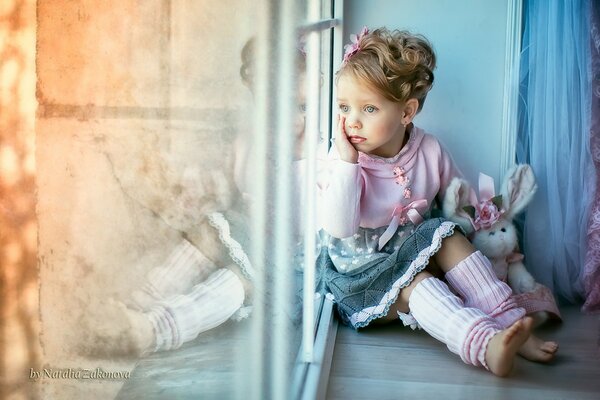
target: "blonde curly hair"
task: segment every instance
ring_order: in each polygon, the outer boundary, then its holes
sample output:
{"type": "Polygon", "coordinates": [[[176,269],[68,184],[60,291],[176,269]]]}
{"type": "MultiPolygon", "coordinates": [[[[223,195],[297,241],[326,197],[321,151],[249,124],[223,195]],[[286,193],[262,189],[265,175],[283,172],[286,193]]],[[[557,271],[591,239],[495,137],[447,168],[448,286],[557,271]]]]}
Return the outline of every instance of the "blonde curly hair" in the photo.
{"type": "MultiPolygon", "coordinates": [[[[252,92],[254,91],[255,79],[255,60],[257,48],[256,37],[253,36],[245,43],[241,51],[241,64],[239,72],[243,84],[252,92]]],[[[306,55],[300,44],[296,47],[295,60],[295,71],[298,75],[304,73],[306,69],[306,55]]],[[[301,43],[302,37],[297,40],[301,43]]]]}
{"type": "Polygon", "coordinates": [[[357,45],[358,49],[355,53],[348,57],[336,74],[337,80],[342,76],[349,74],[368,85],[388,99],[395,102],[405,102],[410,99],[417,99],[419,103],[417,112],[422,109],[426,96],[432,87],[434,79],[433,69],[436,65],[436,57],[432,45],[424,36],[405,31],[395,30],[391,31],[385,28],[380,28],[359,37],[357,45]]]}

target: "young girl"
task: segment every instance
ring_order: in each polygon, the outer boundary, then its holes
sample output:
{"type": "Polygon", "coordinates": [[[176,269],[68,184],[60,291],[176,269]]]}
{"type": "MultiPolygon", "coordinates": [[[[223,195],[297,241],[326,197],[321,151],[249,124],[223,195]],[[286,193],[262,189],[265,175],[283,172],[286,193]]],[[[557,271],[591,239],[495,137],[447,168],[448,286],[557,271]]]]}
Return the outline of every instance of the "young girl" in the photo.
{"type": "Polygon", "coordinates": [[[553,357],[558,347],[555,342],[545,342],[531,335],[531,318],[524,318],[524,309],[516,307],[509,287],[497,279],[488,260],[470,244],[454,223],[431,216],[434,201],[440,199],[452,178],[461,175],[449,155],[435,138],[412,124],[413,118],[421,109],[434,80],[435,54],[426,38],[405,32],[380,29],[371,32],[365,27],[346,49],[343,63],[337,74],[338,127],[330,153],[329,184],[324,191],[323,229],[330,235],[324,277],[327,287],[334,294],[341,320],[358,329],[374,322],[387,322],[400,318],[406,325],[419,326],[435,338],[443,342],[466,363],[483,366],[499,376],[508,375],[517,353],[531,360],[545,362],[553,357]],[[451,291],[445,281],[458,293],[459,298],[451,291]]]}
{"type": "MultiPolygon", "coordinates": [[[[94,332],[90,345],[81,351],[95,355],[142,355],[153,352],[175,349],[197,337],[201,333],[216,327],[232,318],[241,319],[249,314],[251,299],[253,290],[252,283],[255,273],[247,253],[250,246],[250,231],[249,210],[254,182],[253,137],[247,130],[237,136],[233,144],[233,156],[223,170],[206,179],[184,173],[178,198],[180,218],[195,221],[193,231],[181,229],[182,239],[164,261],[147,273],[144,282],[123,302],[110,300],[107,306],[90,310],[83,322],[91,326],[87,331],[94,332]],[[213,211],[200,215],[191,215],[186,206],[206,203],[200,209],[213,211]],[[198,187],[203,180],[208,182],[203,188],[198,187]]],[[[302,182],[303,162],[301,158],[304,134],[304,83],[303,76],[306,66],[304,52],[298,51],[296,55],[296,70],[299,76],[298,91],[299,110],[294,131],[295,145],[293,169],[297,182],[302,182]]],[[[243,83],[254,94],[254,66],[255,40],[250,38],[242,49],[240,75],[243,83]]],[[[301,198],[302,193],[294,193],[295,198],[301,198]]],[[[299,183],[294,188],[302,188],[299,183]]]]}

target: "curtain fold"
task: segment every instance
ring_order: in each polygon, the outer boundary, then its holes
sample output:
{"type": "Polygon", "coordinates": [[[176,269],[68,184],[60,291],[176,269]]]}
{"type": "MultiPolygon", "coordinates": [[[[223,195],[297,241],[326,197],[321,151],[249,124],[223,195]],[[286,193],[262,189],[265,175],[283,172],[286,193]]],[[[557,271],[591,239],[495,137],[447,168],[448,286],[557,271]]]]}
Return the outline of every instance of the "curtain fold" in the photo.
{"type": "Polygon", "coordinates": [[[516,162],[531,164],[537,176],[538,191],[524,219],[523,240],[528,268],[538,281],[550,287],[562,302],[579,303],[585,295],[583,273],[587,247],[587,233],[591,204],[595,191],[595,173],[590,150],[591,89],[590,4],[588,0],[558,1],[530,0],[525,2],[520,80],[521,97],[516,162]]]}
{"type": "Polygon", "coordinates": [[[595,173],[596,190],[592,205],[591,215],[589,221],[587,234],[588,240],[588,247],[584,270],[584,285],[586,297],[586,301],[583,307],[583,311],[600,311],[600,187],[600,3],[596,1],[591,3],[591,43],[592,89],[592,98],[590,140],[591,151],[596,174],[595,173]]]}

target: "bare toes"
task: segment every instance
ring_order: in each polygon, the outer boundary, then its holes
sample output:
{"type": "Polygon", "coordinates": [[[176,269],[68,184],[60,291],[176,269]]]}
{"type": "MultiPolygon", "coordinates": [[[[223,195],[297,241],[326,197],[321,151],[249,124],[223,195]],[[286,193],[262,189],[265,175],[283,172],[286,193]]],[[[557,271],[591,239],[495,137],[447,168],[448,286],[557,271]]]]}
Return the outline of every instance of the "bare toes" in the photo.
{"type": "Polygon", "coordinates": [[[503,343],[506,344],[510,342],[514,336],[519,334],[523,329],[522,322],[521,320],[518,320],[504,331],[503,339],[503,343]]]}
{"type": "Polygon", "coordinates": [[[486,361],[490,371],[499,376],[506,376],[510,371],[512,367],[514,357],[521,347],[528,341],[531,332],[531,321],[519,320],[503,331],[498,332],[490,341],[486,353],[486,361]]]}
{"type": "Polygon", "coordinates": [[[558,348],[558,343],[550,341],[546,342],[537,337],[532,335],[528,339],[519,349],[518,353],[525,358],[531,361],[540,362],[547,362],[552,360],[558,348]]]}
{"type": "Polygon", "coordinates": [[[558,349],[558,343],[554,342],[545,342],[541,344],[540,349],[545,352],[554,354],[558,349]]]}

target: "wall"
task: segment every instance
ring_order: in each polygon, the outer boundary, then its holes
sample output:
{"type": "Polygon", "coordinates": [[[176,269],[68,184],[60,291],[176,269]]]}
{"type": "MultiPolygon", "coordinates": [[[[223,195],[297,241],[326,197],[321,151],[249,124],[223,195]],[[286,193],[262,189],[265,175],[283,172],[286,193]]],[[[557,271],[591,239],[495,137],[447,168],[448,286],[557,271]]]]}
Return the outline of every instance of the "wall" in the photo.
{"type": "Polygon", "coordinates": [[[424,109],[414,122],[441,139],[451,152],[455,160],[471,182],[476,184],[478,173],[483,172],[495,178],[498,186],[501,169],[502,126],[506,36],[508,2],[500,1],[460,0],[429,0],[417,1],[373,0],[369,1],[345,0],[344,27],[344,41],[348,42],[350,33],[358,32],[364,24],[371,28],[383,26],[396,29],[407,29],[424,35],[432,42],[438,58],[434,87],[428,96],[424,109]]]}
{"type": "Polygon", "coordinates": [[[41,390],[28,380],[30,368],[39,369],[41,365],[41,350],[39,340],[37,258],[37,226],[35,218],[35,139],[34,124],[36,107],[35,94],[35,37],[36,27],[35,0],[2,0],[0,7],[0,399],[15,399],[20,398],[37,399],[41,390]]]}

